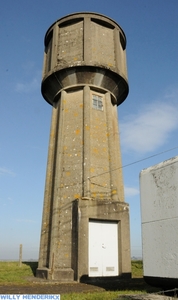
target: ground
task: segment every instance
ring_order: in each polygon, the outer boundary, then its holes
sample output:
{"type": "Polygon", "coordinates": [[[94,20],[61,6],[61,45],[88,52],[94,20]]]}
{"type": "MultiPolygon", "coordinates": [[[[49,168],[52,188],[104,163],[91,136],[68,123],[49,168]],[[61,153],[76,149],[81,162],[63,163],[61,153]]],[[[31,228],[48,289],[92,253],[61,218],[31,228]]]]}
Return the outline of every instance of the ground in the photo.
{"type": "Polygon", "coordinates": [[[69,283],[64,283],[52,282],[45,280],[38,280],[34,277],[28,277],[29,284],[8,284],[0,285],[0,294],[58,294],[71,293],[90,292],[103,291],[108,290],[112,291],[117,290],[128,290],[129,294],[129,290],[144,290],[147,292],[153,292],[156,290],[149,286],[144,282],[143,278],[135,278],[128,280],[109,280],[107,283],[97,282],[89,284],[73,282],[69,283]]]}

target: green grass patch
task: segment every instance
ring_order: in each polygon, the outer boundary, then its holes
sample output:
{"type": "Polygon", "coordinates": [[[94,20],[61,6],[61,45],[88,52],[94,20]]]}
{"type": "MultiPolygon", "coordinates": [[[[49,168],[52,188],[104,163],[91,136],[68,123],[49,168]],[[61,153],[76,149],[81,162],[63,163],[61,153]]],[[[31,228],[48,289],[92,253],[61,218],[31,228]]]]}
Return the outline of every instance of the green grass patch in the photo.
{"type": "MultiPolygon", "coordinates": [[[[23,262],[20,267],[18,262],[4,262],[0,261],[0,284],[5,283],[19,283],[17,284],[28,282],[25,277],[34,276],[37,268],[37,262],[23,262]]],[[[143,276],[143,262],[140,260],[132,261],[132,278],[142,278],[143,276]]]]}
{"type": "MultiPolygon", "coordinates": [[[[126,281],[128,280],[121,281],[116,288],[107,288],[103,287],[107,290],[105,291],[101,291],[85,292],[75,293],[61,294],[61,300],[108,300],[113,299],[126,300],[126,298],[123,298],[122,295],[133,294],[141,294],[149,292],[153,292],[153,288],[151,288],[144,282],[143,277],[143,266],[142,261],[132,261],[132,280],[126,281]]],[[[23,262],[20,267],[18,262],[0,262],[0,285],[5,285],[9,286],[18,285],[30,286],[31,282],[26,278],[35,276],[35,274],[37,267],[37,262],[23,262]]]]}
{"type": "MultiPolygon", "coordinates": [[[[84,293],[75,293],[65,294],[61,295],[61,300],[112,300],[117,299],[122,300],[122,296],[125,295],[135,294],[146,293],[146,291],[131,291],[126,290],[124,291],[106,291],[102,292],[84,293]]],[[[125,299],[127,298],[123,297],[124,300],[127,300],[125,299]]]]}
{"type": "Polygon", "coordinates": [[[141,260],[134,260],[136,261],[132,261],[131,267],[132,277],[137,278],[143,277],[143,261],[141,260]]]}
{"type": "Polygon", "coordinates": [[[34,273],[37,267],[37,263],[36,262],[22,263],[20,267],[19,264],[19,262],[0,262],[0,284],[5,284],[16,283],[20,284],[27,283],[26,277],[33,276],[34,276],[34,273]]]}

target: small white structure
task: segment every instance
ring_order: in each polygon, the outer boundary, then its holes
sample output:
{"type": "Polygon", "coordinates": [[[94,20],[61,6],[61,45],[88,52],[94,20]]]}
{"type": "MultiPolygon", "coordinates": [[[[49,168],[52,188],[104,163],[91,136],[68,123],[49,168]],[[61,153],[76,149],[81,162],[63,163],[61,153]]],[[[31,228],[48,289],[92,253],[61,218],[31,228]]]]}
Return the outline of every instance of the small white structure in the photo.
{"type": "Polygon", "coordinates": [[[178,156],[151,167],[143,170],[140,172],[140,185],[141,207],[142,231],[143,263],[145,281],[152,285],[164,287],[178,287],[178,156]]]}

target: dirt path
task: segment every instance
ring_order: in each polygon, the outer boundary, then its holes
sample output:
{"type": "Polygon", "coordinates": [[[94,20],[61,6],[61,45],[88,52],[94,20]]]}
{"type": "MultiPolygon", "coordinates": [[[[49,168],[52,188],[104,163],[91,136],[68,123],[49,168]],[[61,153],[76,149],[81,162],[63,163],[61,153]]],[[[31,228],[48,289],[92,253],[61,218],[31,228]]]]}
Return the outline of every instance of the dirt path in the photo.
{"type": "Polygon", "coordinates": [[[92,286],[86,284],[74,283],[68,284],[62,283],[60,284],[38,284],[18,285],[0,285],[0,294],[58,294],[71,293],[92,292],[105,290],[103,288],[92,286]]]}
{"type": "Polygon", "coordinates": [[[111,291],[118,290],[127,290],[129,294],[129,290],[144,290],[147,292],[153,292],[156,290],[149,286],[144,282],[143,278],[136,278],[128,280],[118,280],[114,281],[110,280],[109,282],[105,283],[100,282],[88,284],[75,282],[69,283],[60,283],[56,282],[56,283],[48,281],[36,281],[34,277],[30,277],[32,278],[28,278],[29,283],[25,284],[0,284],[0,294],[59,294],[72,293],[93,292],[109,290],[111,291]]]}

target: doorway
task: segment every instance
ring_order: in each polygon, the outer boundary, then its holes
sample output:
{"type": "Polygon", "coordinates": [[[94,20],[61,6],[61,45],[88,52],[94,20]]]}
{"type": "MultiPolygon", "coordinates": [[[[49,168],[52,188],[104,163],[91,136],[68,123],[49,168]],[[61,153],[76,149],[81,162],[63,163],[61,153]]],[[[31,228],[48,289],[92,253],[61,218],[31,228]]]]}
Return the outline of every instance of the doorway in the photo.
{"type": "Polygon", "coordinates": [[[118,250],[118,222],[109,221],[95,220],[89,220],[89,277],[118,276],[119,271],[118,262],[118,255],[119,257],[118,250]]]}

